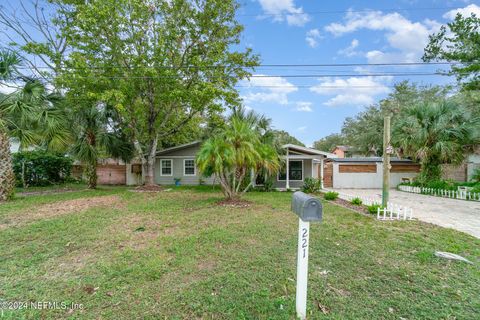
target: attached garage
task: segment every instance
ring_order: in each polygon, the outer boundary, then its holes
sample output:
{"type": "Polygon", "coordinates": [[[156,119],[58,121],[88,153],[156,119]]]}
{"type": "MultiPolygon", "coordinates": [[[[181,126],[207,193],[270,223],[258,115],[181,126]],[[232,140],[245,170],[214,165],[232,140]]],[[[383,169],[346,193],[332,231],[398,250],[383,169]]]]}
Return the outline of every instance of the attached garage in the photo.
{"type": "Polygon", "coordinates": [[[110,164],[108,165],[97,165],[97,183],[103,185],[126,185],[126,165],[120,165],[110,164]]]}
{"type": "MultiPolygon", "coordinates": [[[[97,184],[123,185],[127,184],[127,167],[129,168],[135,165],[128,164],[128,165],[116,163],[98,163],[97,166],[97,184]]],[[[83,166],[80,164],[75,164],[72,168],[72,177],[79,179],[84,178],[83,166]]],[[[133,177],[133,173],[129,175],[133,177]]],[[[129,184],[135,184],[133,183],[128,183],[129,184]]]]}
{"type": "MultiPolygon", "coordinates": [[[[323,181],[325,187],[336,188],[353,188],[360,189],[381,188],[382,184],[383,162],[381,157],[368,157],[364,158],[335,158],[327,159],[324,164],[324,172],[323,181]]],[[[391,158],[390,181],[390,187],[394,188],[405,179],[411,179],[415,177],[420,170],[420,166],[408,159],[391,158]]]]}

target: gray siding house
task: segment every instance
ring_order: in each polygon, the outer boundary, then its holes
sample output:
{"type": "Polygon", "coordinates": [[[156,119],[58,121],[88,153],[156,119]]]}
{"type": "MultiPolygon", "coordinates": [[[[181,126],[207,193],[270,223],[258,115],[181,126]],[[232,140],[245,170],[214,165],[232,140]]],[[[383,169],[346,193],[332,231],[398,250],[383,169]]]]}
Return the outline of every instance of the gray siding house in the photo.
{"type": "MultiPolygon", "coordinates": [[[[212,184],[216,182],[214,177],[203,178],[197,169],[195,161],[196,156],[202,142],[196,141],[190,143],[162,150],[157,153],[155,167],[155,183],[162,185],[170,185],[174,184],[176,178],[180,179],[180,184],[185,185],[198,185],[202,181],[206,184],[212,184]]],[[[305,178],[310,177],[318,178],[322,176],[323,168],[323,162],[326,158],[337,157],[333,154],[291,144],[287,144],[282,147],[287,150],[284,159],[284,164],[281,170],[276,174],[275,187],[281,189],[285,189],[289,188],[294,189],[299,188],[303,185],[305,178]]]]}
{"type": "Polygon", "coordinates": [[[165,149],[157,152],[155,166],[155,183],[162,185],[170,185],[175,184],[175,178],[180,179],[180,184],[185,185],[198,185],[202,181],[206,184],[213,184],[215,179],[212,177],[206,178],[201,176],[197,169],[195,161],[196,155],[200,148],[201,143],[199,140],[194,142],[165,149]]]}
{"type": "Polygon", "coordinates": [[[310,177],[320,179],[323,175],[323,163],[328,158],[336,158],[337,156],[331,153],[321,151],[314,149],[291,144],[287,144],[282,146],[286,151],[286,155],[283,156],[284,164],[276,176],[275,187],[279,189],[298,189],[303,186],[305,178],[310,177]]]}

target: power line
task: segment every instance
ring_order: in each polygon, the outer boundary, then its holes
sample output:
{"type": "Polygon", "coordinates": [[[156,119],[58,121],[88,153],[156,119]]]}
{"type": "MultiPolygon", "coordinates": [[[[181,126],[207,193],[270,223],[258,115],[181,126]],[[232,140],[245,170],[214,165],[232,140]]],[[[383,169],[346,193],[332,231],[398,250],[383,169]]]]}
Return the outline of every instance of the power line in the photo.
{"type": "Polygon", "coordinates": [[[322,11],[300,12],[288,12],[286,11],[282,13],[268,13],[246,14],[237,14],[237,16],[249,17],[276,16],[299,15],[314,15],[329,14],[352,13],[375,12],[380,11],[384,12],[391,11],[414,11],[445,10],[460,9],[459,7],[455,7],[451,6],[452,7],[430,7],[408,8],[389,8],[371,9],[349,10],[342,10],[322,11]]]}
{"type": "MultiPolygon", "coordinates": [[[[385,66],[415,66],[454,65],[461,64],[458,62],[400,62],[398,63],[349,63],[329,64],[325,63],[321,64],[260,64],[254,67],[255,68],[270,67],[268,68],[289,67],[353,67],[362,66],[366,67],[385,66]]],[[[113,68],[124,69],[147,68],[155,70],[156,69],[200,69],[223,68],[228,68],[231,66],[225,65],[217,65],[195,66],[171,66],[141,67],[115,66],[107,66],[97,67],[93,66],[83,67],[61,67],[60,70],[77,70],[104,69],[113,68]]],[[[51,69],[50,67],[42,66],[37,66],[33,67],[27,66],[21,66],[16,69],[51,69]]]]}
{"type": "MultiPolygon", "coordinates": [[[[253,75],[248,78],[322,78],[345,77],[380,77],[403,76],[443,76],[447,74],[435,72],[430,73],[393,73],[395,74],[387,73],[383,73],[351,74],[291,74],[269,75],[253,75]]],[[[97,76],[78,76],[78,78],[89,79],[89,78],[96,79],[102,78],[107,79],[169,79],[181,77],[176,75],[168,76],[103,76],[99,75],[97,76]]],[[[221,79],[224,77],[218,76],[216,77],[207,77],[210,79],[221,79]]]]}
{"type": "Polygon", "coordinates": [[[326,89],[338,89],[359,88],[394,88],[395,86],[370,85],[360,86],[362,85],[355,86],[357,85],[347,85],[343,86],[337,85],[338,86],[332,85],[332,86],[317,84],[314,84],[310,85],[290,85],[292,86],[284,85],[251,85],[253,86],[245,85],[238,85],[234,87],[239,88],[294,88],[292,87],[301,88],[310,88],[317,87],[321,89],[325,88],[326,89]]]}

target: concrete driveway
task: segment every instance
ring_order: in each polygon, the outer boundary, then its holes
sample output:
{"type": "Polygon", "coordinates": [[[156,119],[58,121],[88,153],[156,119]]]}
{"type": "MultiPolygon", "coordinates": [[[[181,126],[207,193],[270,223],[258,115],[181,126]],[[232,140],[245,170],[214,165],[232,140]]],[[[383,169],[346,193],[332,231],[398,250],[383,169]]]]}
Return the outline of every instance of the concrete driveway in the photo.
{"type": "MultiPolygon", "coordinates": [[[[390,190],[390,201],[396,204],[409,207],[413,209],[413,217],[423,221],[435,224],[443,227],[455,229],[466,233],[480,239],[480,202],[450,199],[410,193],[396,190],[390,190]]],[[[335,191],[354,195],[381,199],[381,190],[377,189],[335,189],[335,191]]]]}

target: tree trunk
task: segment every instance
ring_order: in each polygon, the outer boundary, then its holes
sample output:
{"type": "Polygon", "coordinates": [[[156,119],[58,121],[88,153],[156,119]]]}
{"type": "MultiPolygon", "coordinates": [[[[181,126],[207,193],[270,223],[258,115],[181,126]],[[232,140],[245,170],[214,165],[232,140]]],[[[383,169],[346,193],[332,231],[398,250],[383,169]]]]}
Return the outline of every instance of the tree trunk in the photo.
{"type": "Polygon", "coordinates": [[[14,189],[15,179],[10,151],[10,144],[8,136],[4,130],[0,130],[0,201],[4,201],[8,200],[12,198],[14,189]]]}
{"type": "Polygon", "coordinates": [[[156,137],[151,143],[148,154],[144,157],[145,181],[145,185],[147,186],[151,186],[156,185],[155,183],[154,174],[155,162],[157,147],[158,140],[156,137]]]}
{"type": "Polygon", "coordinates": [[[87,180],[88,185],[88,189],[96,189],[97,183],[97,179],[96,162],[95,164],[91,163],[87,163],[85,167],[85,173],[87,180]]]}

